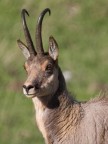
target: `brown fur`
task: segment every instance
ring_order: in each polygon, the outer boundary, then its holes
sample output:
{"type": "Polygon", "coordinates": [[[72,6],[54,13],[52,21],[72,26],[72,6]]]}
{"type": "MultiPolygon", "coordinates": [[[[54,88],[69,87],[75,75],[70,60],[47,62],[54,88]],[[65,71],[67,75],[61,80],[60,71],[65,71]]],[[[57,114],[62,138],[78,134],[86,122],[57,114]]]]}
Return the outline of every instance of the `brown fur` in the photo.
{"type": "Polygon", "coordinates": [[[68,93],[63,75],[58,65],[58,46],[56,40],[51,36],[49,39],[49,48],[48,53],[45,53],[42,44],[41,33],[41,29],[42,21],[44,16],[48,11],[50,15],[50,9],[47,8],[41,13],[38,20],[38,24],[36,30],[36,41],[37,51],[35,51],[26,23],[25,18],[25,14],[29,14],[24,8],[22,11],[23,24],[25,36],[26,38],[27,46],[22,42],[18,39],[18,44],[27,60],[25,64],[25,68],[28,75],[28,77],[23,87],[23,91],[26,96],[32,99],[35,107],[36,113],[36,118],[37,124],[45,140],[45,144],[108,144],[108,97],[104,96],[103,95],[87,102],[82,103],[77,101],[68,93]]]}
{"type": "Polygon", "coordinates": [[[31,84],[30,85],[34,84],[37,80],[41,81],[41,86],[39,90],[33,89],[34,94],[30,95],[32,98],[35,107],[36,113],[36,118],[37,124],[45,140],[46,144],[108,144],[108,98],[105,96],[101,96],[87,102],[82,103],[75,100],[74,99],[68,92],[66,86],[64,78],[60,69],[56,62],[51,59],[48,55],[44,55],[46,56],[40,58],[36,57],[32,60],[31,59],[26,62],[25,67],[26,70],[28,74],[27,82],[26,80],[25,85],[31,84]],[[49,76],[43,76],[46,72],[46,68],[49,63],[53,65],[53,73],[49,76]]]}
{"type": "Polygon", "coordinates": [[[63,87],[64,79],[61,74],[59,81],[60,81],[59,88],[56,94],[54,95],[55,99],[57,99],[59,104],[58,104],[53,107],[52,106],[54,101],[52,99],[52,103],[50,100],[50,104],[45,105],[47,98],[42,101],[43,100],[37,98],[33,98],[33,102],[35,106],[36,112],[36,118],[38,126],[44,137],[47,144],[107,144],[108,142],[108,98],[104,96],[96,98],[90,101],[83,103],[78,102],[73,99],[73,98],[69,96],[69,94],[66,89],[65,84],[63,87]]]}

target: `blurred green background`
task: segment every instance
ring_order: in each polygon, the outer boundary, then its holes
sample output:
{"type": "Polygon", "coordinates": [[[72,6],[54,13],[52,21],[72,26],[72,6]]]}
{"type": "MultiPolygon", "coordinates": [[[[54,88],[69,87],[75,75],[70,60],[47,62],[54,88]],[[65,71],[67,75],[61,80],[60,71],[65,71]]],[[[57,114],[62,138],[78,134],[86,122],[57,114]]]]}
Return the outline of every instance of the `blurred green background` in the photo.
{"type": "Polygon", "coordinates": [[[56,38],[59,46],[59,63],[63,71],[67,70],[72,72],[72,77],[71,81],[67,83],[69,91],[75,94],[78,100],[87,100],[97,95],[100,91],[108,88],[108,0],[58,0],[60,1],[47,0],[0,0],[0,144],[40,144],[44,143],[43,139],[36,125],[35,120],[35,113],[33,105],[32,100],[25,97],[22,92],[22,85],[26,78],[26,75],[23,66],[25,60],[16,42],[19,38],[23,41],[25,41],[22,26],[20,14],[22,8],[26,8],[29,12],[30,16],[27,20],[32,37],[35,44],[35,31],[36,21],[39,14],[44,8],[49,7],[52,12],[51,16],[46,15],[43,24],[43,40],[46,51],[48,47],[48,39],[51,34],[56,38]]]}

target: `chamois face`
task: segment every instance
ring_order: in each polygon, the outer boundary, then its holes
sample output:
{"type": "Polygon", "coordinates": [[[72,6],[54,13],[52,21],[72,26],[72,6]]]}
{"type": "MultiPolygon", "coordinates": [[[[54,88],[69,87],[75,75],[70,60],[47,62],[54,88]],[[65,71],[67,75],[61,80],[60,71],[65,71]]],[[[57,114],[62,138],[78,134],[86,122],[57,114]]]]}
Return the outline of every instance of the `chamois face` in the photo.
{"type": "Polygon", "coordinates": [[[24,67],[26,71],[28,76],[26,81],[23,86],[23,93],[28,97],[33,97],[35,96],[40,97],[52,95],[57,91],[59,81],[58,80],[58,69],[57,62],[52,59],[49,55],[46,55],[42,57],[35,56],[33,59],[29,58],[25,63],[24,67]]]}
{"type": "Polygon", "coordinates": [[[26,14],[29,15],[27,11],[28,10],[23,9],[21,14],[22,18],[23,27],[27,45],[25,45],[22,41],[18,40],[18,45],[19,47],[22,51],[24,55],[27,60],[24,66],[28,76],[26,81],[23,86],[23,91],[26,96],[31,97],[36,97],[34,96],[40,97],[52,95],[55,93],[58,87],[58,68],[57,64],[58,52],[58,47],[57,43],[53,37],[51,35],[49,38],[49,49],[47,53],[44,52],[41,34],[42,24],[43,18],[46,13],[49,12],[49,15],[51,12],[49,8],[45,8],[41,13],[38,19],[37,25],[36,28],[36,50],[33,43],[31,37],[29,30],[27,26],[25,16],[26,14]]]}

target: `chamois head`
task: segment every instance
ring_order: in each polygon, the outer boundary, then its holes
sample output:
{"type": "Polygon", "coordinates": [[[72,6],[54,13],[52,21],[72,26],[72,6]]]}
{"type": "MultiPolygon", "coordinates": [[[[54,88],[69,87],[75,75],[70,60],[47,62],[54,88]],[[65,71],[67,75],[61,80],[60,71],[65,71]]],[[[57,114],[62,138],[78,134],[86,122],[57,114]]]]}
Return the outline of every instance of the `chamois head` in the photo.
{"type": "Polygon", "coordinates": [[[21,13],[23,25],[24,32],[27,45],[25,45],[22,41],[18,40],[18,45],[22,51],[24,55],[27,60],[24,65],[24,67],[27,73],[28,77],[26,81],[23,86],[23,90],[24,94],[28,97],[36,97],[34,96],[40,97],[52,95],[55,93],[58,87],[58,66],[57,62],[58,54],[58,47],[57,43],[53,37],[51,35],[49,38],[49,49],[47,53],[45,52],[44,51],[42,40],[41,31],[42,27],[42,23],[44,16],[47,12],[51,13],[49,8],[45,8],[47,9],[43,10],[38,19],[36,29],[36,50],[35,48],[32,41],[28,27],[27,27],[25,15],[27,14],[29,16],[28,12],[24,9],[23,9],[21,13]]]}

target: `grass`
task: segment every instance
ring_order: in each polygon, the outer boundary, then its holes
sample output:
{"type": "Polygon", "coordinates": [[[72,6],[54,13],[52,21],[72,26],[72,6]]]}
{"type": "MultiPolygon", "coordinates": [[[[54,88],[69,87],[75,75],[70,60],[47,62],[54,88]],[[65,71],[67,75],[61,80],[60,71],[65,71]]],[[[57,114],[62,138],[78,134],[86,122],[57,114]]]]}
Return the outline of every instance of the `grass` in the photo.
{"type": "Polygon", "coordinates": [[[76,0],[72,0],[47,1],[42,1],[34,0],[36,1],[21,0],[17,1],[11,0],[1,0],[0,3],[0,144],[21,144],[36,143],[40,144],[44,143],[41,135],[36,126],[35,121],[35,114],[33,105],[30,99],[25,98],[22,93],[22,85],[26,77],[23,67],[24,59],[22,54],[17,45],[16,40],[20,38],[25,41],[23,33],[21,20],[20,13],[22,8],[26,8],[29,12],[30,16],[27,20],[34,42],[36,19],[39,14],[44,8],[49,7],[52,12],[51,16],[46,15],[45,19],[43,23],[43,36],[44,46],[47,51],[48,43],[48,39],[51,34],[57,39],[59,46],[59,63],[63,71],[64,70],[70,70],[72,73],[72,80],[67,84],[69,91],[73,92],[76,96],[78,100],[87,100],[93,97],[99,93],[103,89],[108,89],[108,64],[107,60],[108,56],[108,0],[81,0],[83,1],[76,0]]]}

